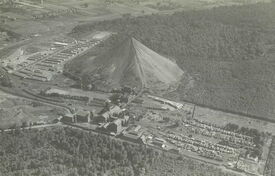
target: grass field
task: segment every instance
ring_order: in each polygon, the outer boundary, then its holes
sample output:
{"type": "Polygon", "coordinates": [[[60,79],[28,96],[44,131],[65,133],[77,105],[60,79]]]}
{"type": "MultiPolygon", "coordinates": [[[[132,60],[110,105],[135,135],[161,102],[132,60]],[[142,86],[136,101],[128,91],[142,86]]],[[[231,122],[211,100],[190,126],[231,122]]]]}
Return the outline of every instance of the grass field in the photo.
{"type": "Polygon", "coordinates": [[[0,127],[1,129],[5,129],[11,127],[15,125],[22,125],[22,123],[29,122],[40,122],[38,121],[50,122],[55,119],[59,117],[59,115],[60,115],[66,112],[65,111],[61,109],[55,107],[44,105],[43,104],[30,101],[0,92],[0,127]]]}
{"type": "Polygon", "coordinates": [[[254,119],[239,115],[228,113],[210,109],[208,108],[200,107],[196,106],[194,116],[195,119],[197,119],[211,123],[218,124],[222,126],[224,126],[229,123],[237,124],[241,126],[249,128],[256,129],[262,132],[268,132],[274,134],[275,134],[275,124],[273,123],[266,122],[261,120],[254,119]]]}

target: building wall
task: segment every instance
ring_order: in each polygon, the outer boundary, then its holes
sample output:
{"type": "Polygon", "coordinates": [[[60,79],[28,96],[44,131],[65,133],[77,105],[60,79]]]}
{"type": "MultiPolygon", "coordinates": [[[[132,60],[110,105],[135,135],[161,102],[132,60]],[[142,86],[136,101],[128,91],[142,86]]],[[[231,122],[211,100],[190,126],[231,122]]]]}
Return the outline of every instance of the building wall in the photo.
{"type": "Polygon", "coordinates": [[[111,132],[117,133],[121,131],[122,130],[122,126],[121,121],[116,121],[112,123],[108,126],[108,130],[111,132]]]}
{"type": "Polygon", "coordinates": [[[75,119],[76,123],[86,123],[90,122],[90,118],[87,114],[87,116],[76,116],[75,119]]]}
{"type": "Polygon", "coordinates": [[[61,120],[62,122],[73,123],[74,123],[74,118],[73,117],[63,116],[61,120]]]}

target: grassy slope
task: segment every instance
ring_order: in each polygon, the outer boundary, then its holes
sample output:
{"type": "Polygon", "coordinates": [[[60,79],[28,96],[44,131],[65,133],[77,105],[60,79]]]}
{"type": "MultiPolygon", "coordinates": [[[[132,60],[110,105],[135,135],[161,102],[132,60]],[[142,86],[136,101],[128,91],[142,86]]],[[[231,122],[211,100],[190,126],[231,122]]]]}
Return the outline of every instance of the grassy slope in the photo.
{"type": "Polygon", "coordinates": [[[0,104],[0,129],[6,129],[11,127],[15,125],[22,126],[20,125],[24,122],[35,122],[43,120],[50,122],[60,116],[58,115],[66,112],[62,109],[58,109],[54,107],[46,106],[41,104],[28,101],[25,100],[12,97],[13,98],[8,98],[7,95],[6,95],[1,92],[0,97],[1,95],[0,104]],[[43,117],[43,116],[48,118],[42,119],[38,119],[39,116],[43,117]]]}

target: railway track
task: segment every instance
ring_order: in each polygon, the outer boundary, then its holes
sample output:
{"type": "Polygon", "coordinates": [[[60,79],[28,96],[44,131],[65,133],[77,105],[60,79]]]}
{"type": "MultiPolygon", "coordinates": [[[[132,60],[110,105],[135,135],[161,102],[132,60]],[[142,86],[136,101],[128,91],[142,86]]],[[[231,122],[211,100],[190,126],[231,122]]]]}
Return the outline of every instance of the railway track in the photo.
{"type": "Polygon", "coordinates": [[[0,90],[8,94],[18,97],[34,101],[34,102],[38,102],[44,104],[56,107],[64,109],[71,113],[72,113],[72,109],[70,107],[63,105],[57,103],[52,101],[43,99],[35,96],[33,94],[27,93],[26,91],[22,90],[19,92],[15,91],[17,92],[10,90],[8,90],[0,86],[0,90]],[[22,93],[23,92],[25,92],[25,93],[26,94],[22,93]]]}

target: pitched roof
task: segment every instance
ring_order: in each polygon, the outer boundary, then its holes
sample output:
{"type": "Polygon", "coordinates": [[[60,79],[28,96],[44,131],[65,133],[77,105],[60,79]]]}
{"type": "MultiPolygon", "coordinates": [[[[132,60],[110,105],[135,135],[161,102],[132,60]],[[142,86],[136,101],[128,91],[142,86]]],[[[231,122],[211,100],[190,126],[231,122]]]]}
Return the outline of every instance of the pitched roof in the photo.
{"type": "Polygon", "coordinates": [[[77,116],[84,116],[82,117],[87,116],[91,113],[89,111],[83,110],[78,110],[76,113],[77,116]]]}

